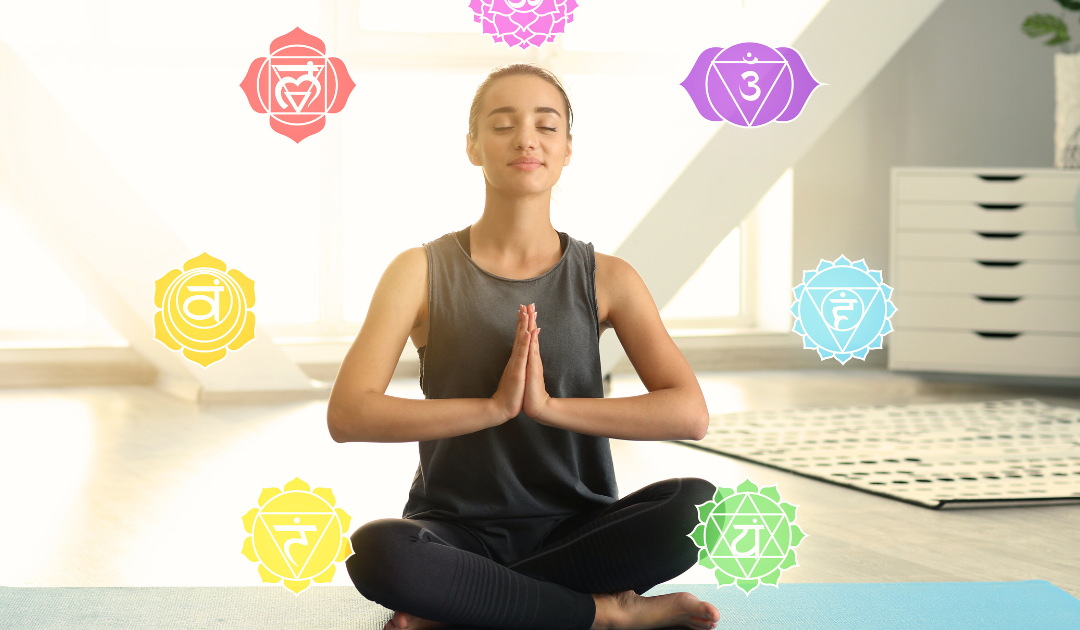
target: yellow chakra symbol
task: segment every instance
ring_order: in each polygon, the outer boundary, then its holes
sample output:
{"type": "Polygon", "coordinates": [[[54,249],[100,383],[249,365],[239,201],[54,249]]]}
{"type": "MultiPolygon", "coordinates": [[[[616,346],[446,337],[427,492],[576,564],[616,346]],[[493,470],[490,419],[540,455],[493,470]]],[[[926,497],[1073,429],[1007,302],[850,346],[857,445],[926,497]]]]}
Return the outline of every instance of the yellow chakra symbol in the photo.
{"type": "Polygon", "coordinates": [[[335,562],[343,561],[353,554],[349,538],[344,535],[352,518],[343,510],[334,508],[335,498],[329,488],[318,488],[309,492],[310,486],[297,477],[285,485],[285,491],[274,488],[264,488],[259,498],[260,508],[253,508],[243,516],[244,529],[250,534],[244,541],[242,554],[252,561],[260,563],[259,572],[263,582],[272,583],[284,581],[283,585],[297,595],[308,587],[312,580],[318,583],[329,583],[335,574],[335,562]]]}
{"type": "Polygon", "coordinates": [[[237,350],[255,337],[255,315],[249,310],[255,303],[254,282],[237,269],[228,270],[224,262],[204,252],[186,262],[182,270],[174,268],[155,282],[155,305],[159,308],[155,315],[155,338],[173,350],[183,350],[184,356],[205,367],[225,357],[228,349],[237,350]]]}

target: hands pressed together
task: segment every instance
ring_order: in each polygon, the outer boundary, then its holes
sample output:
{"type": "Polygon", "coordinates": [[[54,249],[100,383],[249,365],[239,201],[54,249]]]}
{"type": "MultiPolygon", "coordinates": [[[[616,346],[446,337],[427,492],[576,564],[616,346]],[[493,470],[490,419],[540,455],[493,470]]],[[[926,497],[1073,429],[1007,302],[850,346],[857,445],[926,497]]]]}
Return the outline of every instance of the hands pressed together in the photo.
{"type": "Polygon", "coordinates": [[[513,418],[523,411],[527,415],[538,422],[542,420],[551,398],[545,388],[538,338],[541,329],[536,326],[537,311],[534,304],[520,306],[518,313],[513,347],[510,358],[505,368],[497,389],[492,398],[507,419],[513,418]]]}

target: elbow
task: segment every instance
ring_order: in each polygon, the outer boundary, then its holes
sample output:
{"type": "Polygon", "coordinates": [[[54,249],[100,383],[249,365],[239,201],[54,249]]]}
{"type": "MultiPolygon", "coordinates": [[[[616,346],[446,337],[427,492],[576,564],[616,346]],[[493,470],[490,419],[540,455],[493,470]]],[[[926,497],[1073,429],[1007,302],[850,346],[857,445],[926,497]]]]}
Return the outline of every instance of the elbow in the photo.
{"type": "Polygon", "coordinates": [[[327,427],[330,435],[333,440],[338,443],[342,443],[346,441],[343,434],[342,434],[334,417],[328,409],[327,418],[327,427]]]}
{"type": "Polygon", "coordinates": [[[362,419],[364,415],[363,405],[365,393],[361,393],[349,399],[335,398],[332,394],[327,407],[327,427],[331,437],[337,443],[368,441],[363,429],[362,419]]]}
{"type": "Polygon", "coordinates": [[[704,408],[704,410],[699,412],[694,416],[694,420],[692,424],[692,440],[699,441],[703,439],[707,434],[709,428],[710,418],[707,408],[704,408]]]}
{"type": "Polygon", "coordinates": [[[685,387],[681,401],[683,406],[685,422],[685,434],[691,437],[681,439],[685,440],[700,441],[707,435],[710,423],[710,416],[706,400],[699,386],[685,387]]]}
{"type": "Polygon", "coordinates": [[[350,441],[342,423],[340,419],[340,414],[332,404],[328,405],[327,416],[327,428],[332,439],[337,443],[344,443],[350,441]]]}

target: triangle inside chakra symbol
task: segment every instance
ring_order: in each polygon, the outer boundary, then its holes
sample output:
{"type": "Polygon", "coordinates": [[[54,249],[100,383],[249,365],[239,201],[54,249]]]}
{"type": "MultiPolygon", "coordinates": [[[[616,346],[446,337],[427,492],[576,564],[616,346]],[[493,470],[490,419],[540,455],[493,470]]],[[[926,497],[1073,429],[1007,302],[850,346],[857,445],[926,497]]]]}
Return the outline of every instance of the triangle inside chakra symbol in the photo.
{"type": "Polygon", "coordinates": [[[759,61],[752,63],[741,61],[737,62],[714,62],[713,67],[725,85],[748,126],[753,125],[755,119],[781,73],[787,65],[785,61],[759,61]]]}
{"type": "Polygon", "coordinates": [[[859,328],[874,302],[880,295],[880,289],[876,287],[869,288],[863,287],[817,287],[807,288],[806,292],[819,315],[841,351],[846,351],[848,343],[859,328]]]}
{"type": "Polygon", "coordinates": [[[741,570],[743,577],[749,577],[762,559],[783,559],[785,552],[780,547],[775,538],[775,533],[784,520],[782,513],[773,513],[775,508],[767,505],[766,510],[759,507],[750,495],[745,495],[734,513],[710,515],[706,531],[706,540],[707,544],[715,540],[708,552],[715,561],[727,559],[722,565],[729,568],[741,570]],[[719,529],[719,536],[713,537],[719,529]],[[742,555],[750,551],[750,555],[742,555]]]}
{"type": "Polygon", "coordinates": [[[312,554],[327,531],[329,523],[334,517],[334,513],[269,513],[263,512],[259,517],[270,534],[277,549],[293,574],[294,578],[298,578],[303,572],[312,554]]]}

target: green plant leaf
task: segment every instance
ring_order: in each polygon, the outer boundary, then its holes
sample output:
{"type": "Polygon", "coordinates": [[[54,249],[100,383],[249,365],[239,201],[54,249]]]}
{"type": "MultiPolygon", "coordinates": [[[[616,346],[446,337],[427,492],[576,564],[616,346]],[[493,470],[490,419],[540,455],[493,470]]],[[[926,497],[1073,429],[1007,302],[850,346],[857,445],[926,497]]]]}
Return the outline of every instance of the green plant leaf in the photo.
{"type": "Polygon", "coordinates": [[[1067,27],[1061,18],[1048,14],[1034,14],[1027,17],[1022,26],[1023,32],[1030,37],[1035,38],[1052,34],[1051,38],[1044,43],[1048,46],[1054,46],[1070,41],[1067,27]]]}
{"type": "Polygon", "coordinates": [[[1068,10],[1076,11],[1080,11],[1080,1],[1076,0],[1057,0],[1058,3],[1064,8],[1068,10]]]}

